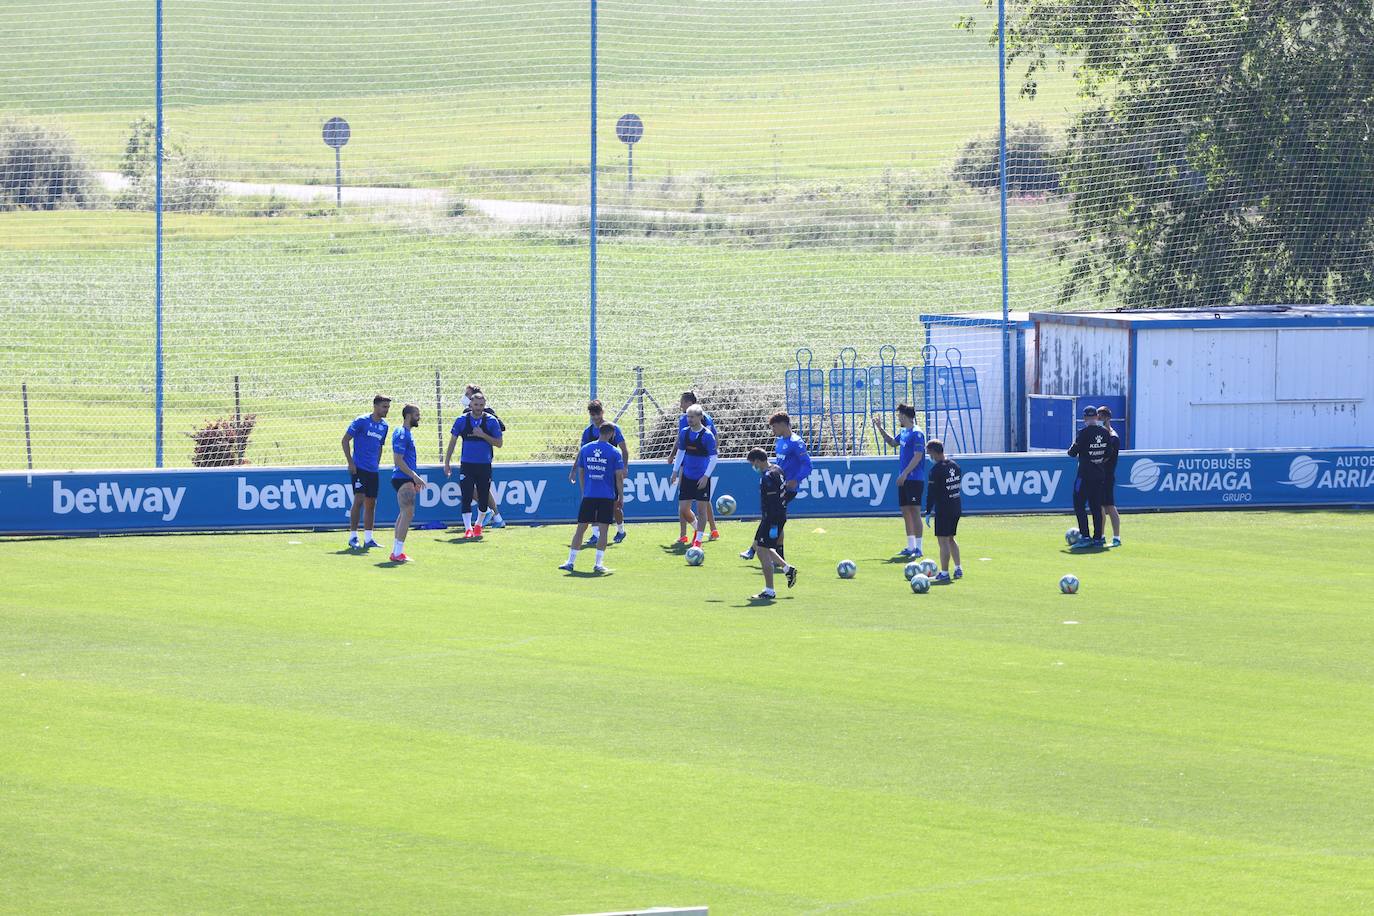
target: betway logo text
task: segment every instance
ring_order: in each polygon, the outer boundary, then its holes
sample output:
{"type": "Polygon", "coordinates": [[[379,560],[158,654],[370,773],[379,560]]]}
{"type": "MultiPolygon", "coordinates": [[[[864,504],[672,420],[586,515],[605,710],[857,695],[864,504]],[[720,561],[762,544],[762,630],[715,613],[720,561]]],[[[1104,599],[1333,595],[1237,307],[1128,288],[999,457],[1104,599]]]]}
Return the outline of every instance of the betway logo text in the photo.
{"type": "Polygon", "coordinates": [[[174,521],[186,492],[186,487],[127,487],[115,482],[101,482],[92,487],[67,488],[59,481],[54,481],[52,489],[52,512],[57,515],[65,515],[74,511],[83,514],[127,514],[138,513],[159,515],[163,521],[174,521]]]}
{"type": "MultiPolygon", "coordinates": [[[[301,509],[348,509],[352,502],[353,494],[349,486],[341,483],[307,484],[300,478],[283,478],[279,483],[255,485],[246,478],[238,477],[236,505],[239,511],[293,511],[301,509]]],[[[532,514],[538,510],[546,485],[546,480],[493,480],[492,490],[497,503],[503,507],[522,507],[525,513],[532,514]]],[[[458,481],[439,483],[428,481],[420,496],[420,506],[429,508],[442,504],[447,507],[460,507],[461,491],[458,481]]]]}
{"type": "Polygon", "coordinates": [[[1041,503],[1051,503],[1063,474],[1062,470],[1049,470],[1039,469],[1006,471],[999,465],[987,465],[979,471],[963,473],[961,491],[964,496],[974,496],[1021,495],[1038,496],[1041,503]]]}
{"type": "MultiPolygon", "coordinates": [[[[869,506],[882,505],[893,479],[892,473],[850,472],[836,473],[826,469],[814,470],[799,486],[797,499],[856,499],[866,501],[869,506]]],[[[678,489],[670,480],[670,475],[648,472],[637,472],[626,479],[623,489],[625,502],[662,503],[676,501],[678,489]]],[[[719,488],[719,478],[712,478],[713,491],[719,488]]]]}

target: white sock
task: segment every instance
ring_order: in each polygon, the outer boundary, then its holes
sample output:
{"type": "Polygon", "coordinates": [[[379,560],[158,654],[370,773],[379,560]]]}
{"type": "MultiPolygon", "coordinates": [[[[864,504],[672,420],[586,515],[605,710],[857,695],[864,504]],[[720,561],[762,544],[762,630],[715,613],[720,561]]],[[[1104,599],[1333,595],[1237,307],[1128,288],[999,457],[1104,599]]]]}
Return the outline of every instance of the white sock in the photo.
{"type": "Polygon", "coordinates": [[[501,515],[498,510],[493,510],[491,521],[494,523],[502,521],[501,515]]]}
{"type": "Polygon", "coordinates": [[[350,541],[357,539],[359,532],[355,529],[350,531],[350,535],[349,537],[350,541]]]}
{"type": "Polygon", "coordinates": [[[623,522],[617,524],[617,533],[625,533],[625,527],[623,522]]]}
{"type": "Polygon", "coordinates": [[[394,544],[392,552],[392,556],[400,556],[403,552],[403,541],[398,539],[399,540],[394,540],[394,544]]]}
{"type": "Polygon", "coordinates": [[[923,550],[922,543],[924,538],[919,536],[914,539],[914,547],[918,550],[923,550]]]}
{"type": "Polygon", "coordinates": [[[766,595],[772,596],[776,596],[776,592],[774,588],[770,587],[764,588],[762,593],[766,595]]]}
{"type": "Polygon", "coordinates": [[[605,550],[598,549],[595,553],[595,566],[604,566],[604,560],[605,550]]]}
{"type": "Polygon", "coordinates": [[[916,536],[908,536],[908,549],[918,549],[918,542],[916,536]]]}
{"type": "Polygon", "coordinates": [[[368,541],[375,541],[375,535],[373,530],[366,530],[365,534],[368,541]]]}
{"type": "Polygon", "coordinates": [[[462,513],[462,517],[465,528],[472,528],[471,514],[470,510],[462,513]]]}
{"type": "Polygon", "coordinates": [[[579,551],[578,549],[570,549],[568,561],[570,565],[575,563],[576,558],[579,551]]]}

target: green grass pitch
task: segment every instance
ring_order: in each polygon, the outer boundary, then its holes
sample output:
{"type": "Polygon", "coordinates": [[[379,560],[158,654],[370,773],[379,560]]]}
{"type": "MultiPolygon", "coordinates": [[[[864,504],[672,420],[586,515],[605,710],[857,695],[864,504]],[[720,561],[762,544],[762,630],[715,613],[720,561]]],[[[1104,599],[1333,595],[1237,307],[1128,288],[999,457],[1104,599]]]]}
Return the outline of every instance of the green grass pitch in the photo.
{"type": "Polygon", "coordinates": [[[735,558],[751,525],[733,521],[698,570],[667,548],[677,526],[639,525],[609,555],[611,577],[563,576],[569,527],[491,531],[481,544],[455,543],[453,532],[413,532],[408,568],[342,552],[339,533],[15,541],[0,546],[0,910],[11,912],[353,911],[557,914],[656,904],[710,903],[713,914],[980,912],[1367,912],[1374,902],[1374,576],[1368,564],[1374,514],[1219,513],[1127,517],[1125,548],[1089,557],[1061,551],[1064,518],[967,518],[962,533],[967,580],[916,597],[886,553],[902,541],[897,520],[793,520],[789,552],[803,574],[773,607],[747,607],[758,569],[735,558]],[[1056,581],[1070,571],[1083,580],[1078,596],[1060,596],[1056,581]],[[857,579],[839,581],[833,567],[843,557],[859,562],[857,579]]]}

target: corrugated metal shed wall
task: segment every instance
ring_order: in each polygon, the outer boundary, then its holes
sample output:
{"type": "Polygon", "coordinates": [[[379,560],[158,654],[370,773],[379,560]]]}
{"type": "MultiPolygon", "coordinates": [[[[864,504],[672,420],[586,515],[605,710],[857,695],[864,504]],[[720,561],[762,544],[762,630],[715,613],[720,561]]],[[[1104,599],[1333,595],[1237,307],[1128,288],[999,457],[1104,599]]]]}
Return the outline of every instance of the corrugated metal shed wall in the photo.
{"type": "Polygon", "coordinates": [[[1374,443],[1374,328],[1213,329],[1142,329],[1137,332],[1137,401],[1135,411],[1135,448],[1147,449],[1369,446],[1374,443]]]}
{"type": "Polygon", "coordinates": [[[1129,331],[1123,328],[1042,322],[1037,326],[1040,334],[1039,359],[1039,393],[1051,395],[1127,395],[1129,383],[1129,331]]]}

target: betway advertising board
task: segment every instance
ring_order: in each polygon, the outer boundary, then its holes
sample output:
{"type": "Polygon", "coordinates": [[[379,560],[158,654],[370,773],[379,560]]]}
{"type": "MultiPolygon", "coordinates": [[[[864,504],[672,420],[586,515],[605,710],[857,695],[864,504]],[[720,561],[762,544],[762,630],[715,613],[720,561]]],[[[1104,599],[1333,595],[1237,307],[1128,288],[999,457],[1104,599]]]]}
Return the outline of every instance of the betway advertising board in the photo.
{"type": "MultiPolygon", "coordinates": [[[[235,468],[186,470],[25,473],[0,473],[0,534],[87,534],[170,531],[345,527],[353,496],[346,473],[340,468],[235,468]]],[[[1120,509],[1149,510],[1244,507],[1374,505],[1374,450],[1122,453],[1118,469],[1117,502],[1120,509]]],[[[1070,510],[1076,464],[1069,458],[1051,453],[956,457],[963,470],[963,501],[965,514],[1062,512],[1070,510]]],[[[895,457],[849,459],[818,459],[790,509],[793,517],[896,515],[895,457]]],[[[514,524],[566,523],[575,519],[580,493],[568,480],[568,464],[496,464],[493,491],[507,521],[514,524]]],[[[640,521],[676,519],[676,494],[665,462],[632,462],[624,488],[626,518],[640,521]]],[[[440,468],[420,468],[428,483],[418,502],[416,526],[455,524],[461,517],[458,471],[446,479],[440,468]]],[[[757,475],[743,460],[719,463],[712,492],[734,494],[744,517],[758,514],[757,475]]],[[[397,501],[384,469],[378,508],[378,529],[392,524],[397,501]]]]}

